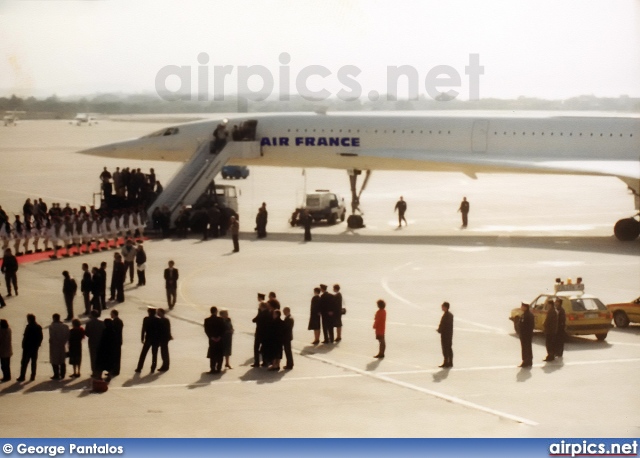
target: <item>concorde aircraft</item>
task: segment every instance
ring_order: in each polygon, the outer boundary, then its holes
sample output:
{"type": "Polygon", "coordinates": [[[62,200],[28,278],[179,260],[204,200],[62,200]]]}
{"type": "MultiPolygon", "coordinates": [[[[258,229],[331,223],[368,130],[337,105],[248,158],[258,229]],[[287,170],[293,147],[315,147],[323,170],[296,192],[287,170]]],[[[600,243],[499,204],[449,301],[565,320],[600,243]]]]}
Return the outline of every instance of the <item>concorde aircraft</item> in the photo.
{"type": "MultiPolygon", "coordinates": [[[[215,128],[221,124],[230,132],[226,152],[211,170],[215,174],[225,164],[283,166],[303,168],[318,167],[344,169],[349,172],[352,197],[352,213],[357,211],[358,201],[370,172],[374,170],[457,171],[475,178],[478,173],[536,173],[616,176],[624,181],[635,196],[635,208],[640,210],[640,115],[515,112],[487,113],[461,112],[291,113],[261,113],[234,115],[224,119],[198,121],[166,127],[143,137],[81,151],[86,154],[116,158],[135,158],[151,160],[184,161],[191,158],[193,172],[185,180],[213,179],[213,174],[195,176],[196,171],[207,167],[213,161],[208,149],[201,145],[210,143],[215,128]],[[363,187],[357,192],[357,179],[361,171],[366,171],[363,187]]],[[[614,233],[621,240],[635,240],[640,233],[639,215],[632,215],[615,223],[614,233]]],[[[174,203],[186,204],[187,183],[177,188],[174,203]]]]}

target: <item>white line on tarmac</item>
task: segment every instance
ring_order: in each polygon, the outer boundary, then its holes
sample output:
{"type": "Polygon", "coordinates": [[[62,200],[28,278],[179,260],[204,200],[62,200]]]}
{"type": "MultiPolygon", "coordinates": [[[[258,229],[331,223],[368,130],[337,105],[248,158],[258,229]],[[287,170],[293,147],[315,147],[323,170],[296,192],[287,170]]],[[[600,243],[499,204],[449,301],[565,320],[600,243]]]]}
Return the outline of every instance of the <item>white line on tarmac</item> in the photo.
{"type": "Polygon", "coordinates": [[[405,304],[417,309],[420,309],[421,307],[405,299],[397,294],[392,290],[391,289],[388,284],[388,278],[384,277],[381,282],[381,286],[386,292],[397,300],[405,304]]]}
{"type": "Polygon", "coordinates": [[[379,373],[367,371],[351,366],[314,355],[306,355],[308,358],[317,360],[333,366],[342,368],[356,373],[365,376],[423,393],[427,394],[440,399],[469,408],[480,411],[516,422],[533,426],[537,426],[538,422],[517,416],[470,402],[460,398],[442,393],[405,382],[400,381],[379,373]]]}

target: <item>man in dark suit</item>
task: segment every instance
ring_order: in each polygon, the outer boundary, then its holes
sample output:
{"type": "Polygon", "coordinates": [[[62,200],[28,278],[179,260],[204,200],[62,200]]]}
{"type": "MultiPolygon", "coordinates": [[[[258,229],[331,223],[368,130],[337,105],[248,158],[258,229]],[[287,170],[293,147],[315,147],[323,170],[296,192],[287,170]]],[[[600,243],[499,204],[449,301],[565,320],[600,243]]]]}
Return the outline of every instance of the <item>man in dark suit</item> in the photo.
{"type": "Polygon", "coordinates": [[[157,370],[165,372],[169,370],[169,362],[170,364],[168,345],[170,340],[174,340],[171,333],[171,324],[169,319],[165,315],[164,309],[160,308],[157,312],[160,322],[160,350],[162,361],[162,366],[157,370]]]}
{"type": "Polygon", "coordinates": [[[89,267],[87,263],[83,263],[82,266],[83,274],[80,287],[84,302],[85,309],[84,314],[88,316],[91,310],[91,304],[90,295],[92,288],[92,279],[91,274],[89,271],[89,267]]]}
{"type": "Polygon", "coordinates": [[[522,303],[521,306],[522,314],[519,319],[519,329],[520,327],[519,336],[521,345],[522,361],[521,365],[518,367],[527,368],[532,367],[533,354],[532,353],[532,339],[534,328],[534,316],[529,308],[529,304],[522,303]]]}
{"type": "Polygon", "coordinates": [[[293,337],[294,318],[291,316],[289,307],[284,307],[283,312],[285,316],[283,323],[283,339],[282,339],[284,351],[286,358],[286,364],[284,367],[285,370],[289,370],[293,369],[294,362],[291,348],[291,344],[293,337]]]}
{"type": "MultiPolygon", "coordinates": [[[[254,363],[251,367],[260,367],[260,356],[264,350],[263,345],[267,326],[271,319],[269,310],[265,301],[265,294],[259,292],[257,296],[259,302],[257,315],[252,320],[256,325],[254,340],[254,363]]],[[[263,354],[263,365],[268,365],[265,360],[263,354]]]]}
{"type": "Polygon", "coordinates": [[[453,367],[453,353],[452,348],[453,326],[453,315],[449,312],[450,305],[448,302],[444,302],[441,306],[443,313],[437,332],[441,334],[441,345],[444,358],[444,363],[438,367],[445,368],[449,368],[453,367]]]}
{"type": "Polygon", "coordinates": [[[99,287],[100,289],[98,298],[99,300],[100,307],[102,310],[106,309],[106,293],[107,277],[107,273],[106,269],[108,264],[104,261],[100,263],[100,268],[98,269],[99,279],[99,287]]]}
{"type": "Polygon", "coordinates": [[[322,344],[334,343],[334,312],[335,308],[333,295],[327,291],[327,285],[321,284],[320,287],[321,291],[320,300],[320,308],[322,320],[322,324],[324,339],[322,344]]]}
{"type": "Polygon", "coordinates": [[[29,362],[31,362],[31,381],[35,381],[38,351],[43,339],[42,327],[36,322],[36,317],[32,314],[27,314],[27,321],[28,323],[25,329],[22,344],[23,353],[22,354],[20,375],[17,381],[21,382],[25,381],[26,372],[29,362]]]}
{"type": "Polygon", "coordinates": [[[562,299],[556,298],[554,305],[558,315],[558,325],[556,334],[555,339],[555,350],[554,357],[563,357],[565,339],[566,335],[565,331],[566,327],[566,313],[562,305],[562,299]]]}
{"type": "Polygon", "coordinates": [[[110,300],[115,300],[120,303],[124,302],[124,285],[126,277],[126,268],[124,262],[122,261],[122,257],[119,253],[115,253],[114,256],[111,285],[111,296],[110,300]]]}
{"type": "Polygon", "coordinates": [[[8,293],[7,296],[12,296],[12,284],[14,289],[17,297],[18,293],[17,277],[18,265],[17,258],[13,255],[11,249],[7,248],[4,253],[2,264],[0,270],[4,275],[8,293]]]}
{"type": "Polygon", "coordinates": [[[210,308],[211,315],[204,320],[204,330],[209,342],[209,346],[207,356],[210,360],[210,374],[216,374],[221,372],[224,356],[223,338],[225,331],[225,325],[223,319],[217,315],[218,311],[216,306],[210,308]]]}
{"type": "Polygon", "coordinates": [[[164,270],[164,275],[168,307],[171,311],[175,306],[177,294],[177,281],[179,277],[179,271],[174,267],[175,263],[171,259],[168,263],[168,268],[164,270]]]}
{"type": "Polygon", "coordinates": [[[549,362],[555,360],[555,343],[558,326],[558,315],[555,309],[553,300],[549,299],[545,305],[547,313],[544,323],[545,343],[547,354],[546,358],[543,361],[549,362]]]}
{"type": "Polygon", "coordinates": [[[152,357],[151,372],[154,373],[157,365],[157,355],[160,343],[161,330],[160,327],[161,325],[156,313],[157,311],[155,307],[148,307],[148,316],[143,319],[141,339],[143,346],[135,372],[140,373],[144,364],[145,358],[150,348],[152,351],[152,357]]]}
{"type": "Polygon", "coordinates": [[[113,350],[113,364],[112,369],[109,374],[112,377],[119,375],[120,371],[121,361],[121,349],[123,341],[123,329],[124,325],[122,320],[119,317],[119,312],[115,309],[111,309],[110,315],[112,320],[115,337],[115,344],[113,350]]]}

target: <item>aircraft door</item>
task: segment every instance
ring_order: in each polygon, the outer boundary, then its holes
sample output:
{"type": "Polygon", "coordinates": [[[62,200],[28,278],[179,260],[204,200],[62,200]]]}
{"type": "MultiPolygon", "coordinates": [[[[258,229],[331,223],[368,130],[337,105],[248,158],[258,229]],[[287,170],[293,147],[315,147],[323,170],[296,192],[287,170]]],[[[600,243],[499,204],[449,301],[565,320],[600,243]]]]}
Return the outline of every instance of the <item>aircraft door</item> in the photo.
{"type": "Polygon", "coordinates": [[[477,153],[485,153],[487,150],[487,137],[489,126],[489,121],[485,120],[474,121],[472,133],[472,152],[477,153]]]}

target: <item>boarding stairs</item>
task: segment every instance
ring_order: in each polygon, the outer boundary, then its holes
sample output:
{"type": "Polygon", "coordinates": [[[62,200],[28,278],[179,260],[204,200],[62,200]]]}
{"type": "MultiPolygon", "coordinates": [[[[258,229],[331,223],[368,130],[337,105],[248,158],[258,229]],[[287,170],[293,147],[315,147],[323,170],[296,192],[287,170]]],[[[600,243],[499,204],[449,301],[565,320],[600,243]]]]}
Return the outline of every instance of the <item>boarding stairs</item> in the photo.
{"type": "Polygon", "coordinates": [[[213,155],[210,151],[210,141],[205,141],[200,144],[191,158],[177,173],[146,212],[150,217],[156,208],[167,206],[170,212],[170,225],[173,226],[183,206],[193,205],[207,189],[217,174],[221,171],[223,166],[233,157],[242,158],[252,158],[261,156],[260,142],[254,141],[228,141],[221,151],[213,155]]]}

